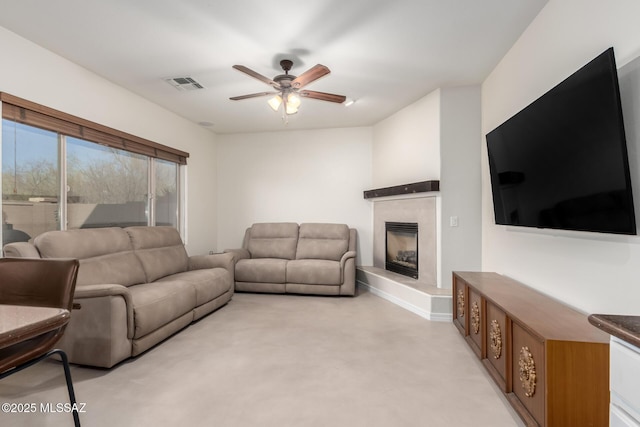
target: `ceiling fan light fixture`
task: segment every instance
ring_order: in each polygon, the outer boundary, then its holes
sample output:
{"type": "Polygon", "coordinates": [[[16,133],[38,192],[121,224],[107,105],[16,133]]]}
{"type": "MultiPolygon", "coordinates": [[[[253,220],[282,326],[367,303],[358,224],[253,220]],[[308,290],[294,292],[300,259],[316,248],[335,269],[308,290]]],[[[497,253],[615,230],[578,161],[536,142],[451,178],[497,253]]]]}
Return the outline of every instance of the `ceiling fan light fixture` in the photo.
{"type": "Polygon", "coordinates": [[[301,100],[299,95],[295,93],[290,93],[287,98],[287,105],[291,105],[292,106],[297,110],[301,103],[301,100]]]}
{"type": "Polygon", "coordinates": [[[297,113],[298,112],[298,108],[289,104],[287,104],[286,107],[286,114],[288,115],[292,115],[297,113]]]}
{"type": "Polygon", "coordinates": [[[296,93],[292,92],[286,95],[285,111],[287,115],[291,115],[296,114],[301,103],[300,97],[296,94],[296,93]]]}
{"type": "Polygon", "coordinates": [[[269,106],[276,112],[277,112],[279,108],[283,101],[281,96],[280,95],[276,95],[268,101],[269,106]]]}

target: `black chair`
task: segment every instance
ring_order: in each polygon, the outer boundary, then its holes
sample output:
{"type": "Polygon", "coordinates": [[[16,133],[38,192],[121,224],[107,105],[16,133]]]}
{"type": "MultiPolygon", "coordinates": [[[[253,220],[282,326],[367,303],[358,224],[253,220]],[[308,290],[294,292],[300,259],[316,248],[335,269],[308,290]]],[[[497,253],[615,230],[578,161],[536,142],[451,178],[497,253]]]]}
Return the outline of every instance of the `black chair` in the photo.
{"type": "Polygon", "coordinates": [[[53,348],[62,336],[70,317],[79,264],[78,260],[29,259],[24,258],[2,258],[0,262],[0,312],[5,319],[0,328],[0,380],[31,366],[53,355],[58,355],[62,361],[75,426],[81,426],[67,357],[63,350],[53,348]]]}

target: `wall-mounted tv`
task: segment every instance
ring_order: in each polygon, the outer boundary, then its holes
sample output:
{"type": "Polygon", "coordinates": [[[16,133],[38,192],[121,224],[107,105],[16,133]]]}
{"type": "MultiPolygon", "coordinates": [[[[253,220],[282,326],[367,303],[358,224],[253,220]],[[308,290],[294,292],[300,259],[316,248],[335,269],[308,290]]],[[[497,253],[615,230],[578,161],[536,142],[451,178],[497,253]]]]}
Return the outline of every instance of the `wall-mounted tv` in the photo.
{"type": "Polygon", "coordinates": [[[613,47],[604,52],[504,123],[486,135],[495,217],[496,224],[519,226],[636,235],[636,226],[628,159],[617,73],[613,47]]]}

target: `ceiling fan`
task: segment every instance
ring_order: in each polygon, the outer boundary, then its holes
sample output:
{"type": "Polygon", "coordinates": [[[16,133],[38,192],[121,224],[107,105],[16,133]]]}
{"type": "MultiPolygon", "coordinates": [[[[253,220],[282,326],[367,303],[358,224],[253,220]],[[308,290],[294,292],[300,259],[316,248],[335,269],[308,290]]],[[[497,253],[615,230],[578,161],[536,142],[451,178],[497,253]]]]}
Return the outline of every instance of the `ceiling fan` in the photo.
{"type": "Polygon", "coordinates": [[[304,87],[318,79],[330,73],[329,68],[323,65],[318,64],[303,73],[299,76],[290,75],[289,72],[293,65],[293,61],[284,59],[279,62],[285,73],[276,76],[272,79],[264,76],[242,65],[234,65],[233,68],[261,81],[273,87],[274,91],[254,93],[230,98],[232,100],[241,100],[250,98],[274,95],[268,102],[268,103],[274,111],[278,111],[280,105],[284,104],[283,115],[296,114],[301,103],[300,98],[308,98],[337,103],[344,103],[346,96],[322,92],[306,90],[304,87]]]}

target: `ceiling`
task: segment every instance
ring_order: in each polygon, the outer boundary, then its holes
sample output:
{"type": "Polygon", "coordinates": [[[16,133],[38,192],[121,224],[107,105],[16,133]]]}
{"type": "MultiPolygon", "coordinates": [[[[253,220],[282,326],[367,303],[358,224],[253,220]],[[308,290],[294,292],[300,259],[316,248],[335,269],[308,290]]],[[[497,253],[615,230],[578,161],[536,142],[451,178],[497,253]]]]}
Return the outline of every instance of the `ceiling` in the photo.
{"type": "Polygon", "coordinates": [[[298,2],[275,0],[54,0],[0,0],[0,25],[141,96],[217,133],[229,133],[371,126],[438,88],[481,83],[546,3],[542,0],[313,0],[298,2]],[[287,124],[267,104],[268,97],[231,101],[229,97],[270,90],[269,86],[232,68],[234,64],[244,65],[270,78],[282,73],[278,62],[285,58],[295,61],[290,74],[298,75],[319,62],[332,70],[330,74],[308,85],[307,89],[344,95],[356,101],[351,107],[305,98],[298,114],[291,116],[287,124]],[[172,77],[191,77],[205,87],[201,90],[179,91],[164,80],[172,77]]]}

